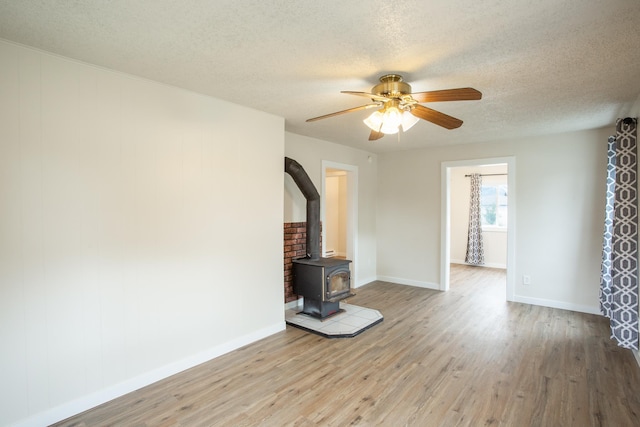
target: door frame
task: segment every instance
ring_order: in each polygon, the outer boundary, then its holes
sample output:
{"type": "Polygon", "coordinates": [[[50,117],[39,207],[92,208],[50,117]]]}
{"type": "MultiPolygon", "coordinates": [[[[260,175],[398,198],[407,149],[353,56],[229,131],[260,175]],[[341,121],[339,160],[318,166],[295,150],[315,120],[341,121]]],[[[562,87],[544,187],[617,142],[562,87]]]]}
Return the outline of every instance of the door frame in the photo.
{"type": "MultiPolygon", "coordinates": [[[[335,169],[345,171],[347,178],[347,203],[346,246],[347,258],[353,262],[350,265],[352,278],[351,282],[353,287],[357,287],[356,269],[353,265],[358,263],[358,241],[357,237],[358,223],[358,166],[322,160],[321,210],[321,220],[324,225],[326,222],[326,212],[325,208],[326,198],[326,169],[335,169]]],[[[324,255],[326,248],[326,232],[325,227],[322,227],[322,252],[324,255]]]]}
{"type": "Polygon", "coordinates": [[[515,273],[516,269],[515,250],[516,208],[516,160],[514,156],[502,157],[441,162],[441,258],[440,291],[448,291],[450,287],[450,183],[451,169],[456,167],[479,166],[502,164],[507,164],[507,181],[509,196],[507,211],[508,222],[507,227],[507,259],[506,282],[506,301],[515,301],[515,273]]]}

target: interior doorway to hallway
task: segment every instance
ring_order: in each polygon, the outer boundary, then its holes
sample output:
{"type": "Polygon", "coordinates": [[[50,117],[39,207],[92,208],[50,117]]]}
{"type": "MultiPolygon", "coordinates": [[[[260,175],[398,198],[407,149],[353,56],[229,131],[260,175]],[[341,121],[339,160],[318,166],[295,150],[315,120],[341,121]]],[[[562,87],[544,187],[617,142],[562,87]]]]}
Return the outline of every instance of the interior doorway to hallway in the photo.
{"type": "Polygon", "coordinates": [[[328,257],[347,257],[347,249],[346,245],[347,237],[347,186],[348,176],[346,171],[338,169],[327,168],[325,180],[325,216],[324,225],[325,237],[323,240],[323,256],[328,257]]]}
{"type": "Polygon", "coordinates": [[[506,229],[506,239],[502,236],[505,242],[500,242],[500,235],[490,237],[497,237],[494,250],[504,250],[502,257],[492,253],[494,267],[506,267],[506,300],[513,301],[515,285],[515,246],[516,198],[515,171],[515,157],[510,157],[500,158],[477,159],[449,162],[443,162],[441,170],[442,195],[441,208],[442,227],[441,238],[441,271],[440,290],[447,291],[450,286],[450,262],[465,262],[461,255],[459,229],[451,230],[460,218],[454,217],[453,210],[460,201],[452,197],[452,192],[455,188],[452,177],[460,178],[455,171],[468,170],[481,173],[483,168],[490,174],[494,169],[500,173],[506,173],[508,193],[508,206],[504,214],[508,219],[506,229]],[[456,239],[452,243],[452,234],[456,239]],[[502,169],[496,165],[504,165],[502,169]],[[455,251],[452,257],[452,247],[455,251]],[[507,246],[501,249],[500,245],[507,246]]]}
{"type": "Polygon", "coordinates": [[[358,175],[356,166],[326,161],[323,161],[322,172],[321,218],[322,224],[322,253],[325,258],[334,256],[346,258],[352,261],[350,265],[352,286],[357,283],[354,265],[358,262],[357,245],[357,183],[358,175]]]}

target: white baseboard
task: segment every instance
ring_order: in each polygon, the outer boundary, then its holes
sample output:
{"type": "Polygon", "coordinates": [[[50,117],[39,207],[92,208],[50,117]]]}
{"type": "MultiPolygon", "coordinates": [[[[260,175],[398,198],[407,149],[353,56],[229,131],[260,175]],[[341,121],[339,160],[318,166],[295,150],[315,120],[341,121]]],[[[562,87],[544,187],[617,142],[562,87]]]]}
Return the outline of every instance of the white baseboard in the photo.
{"type": "Polygon", "coordinates": [[[149,372],[111,386],[83,397],[26,418],[13,425],[15,427],[38,427],[55,423],[90,409],[124,395],[183,371],[208,361],[244,346],[284,330],[286,326],[284,321],[256,331],[181,360],[169,364],[149,372]]]}
{"type": "Polygon", "coordinates": [[[285,310],[295,309],[298,307],[302,307],[303,305],[303,298],[299,298],[299,299],[289,302],[285,304],[285,310]]]}
{"type": "MultiPolygon", "coordinates": [[[[486,263],[478,267],[487,267],[492,268],[505,269],[507,268],[506,264],[498,263],[486,263]]],[[[450,263],[454,264],[467,265],[472,265],[467,263],[463,260],[452,260],[454,259],[450,260],[450,263]]]]}
{"type": "Polygon", "coordinates": [[[534,305],[560,309],[584,313],[597,315],[601,314],[598,306],[589,306],[558,301],[538,298],[519,296],[517,294],[514,298],[514,302],[516,302],[534,305]]]}
{"type": "Polygon", "coordinates": [[[354,285],[354,288],[357,288],[363,286],[372,282],[376,281],[378,279],[375,277],[369,277],[371,278],[362,279],[358,280],[358,283],[354,285]]]}
{"type": "Polygon", "coordinates": [[[640,366],[640,354],[639,352],[635,350],[631,350],[638,365],[640,366]]]}
{"type": "MultiPolygon", "coordinates": [[[[589,306],[558,301],[538,298],[519,296],[514,296],[514,302],[517,302],[541,306],[591,314],[599,315],[600,311],[598,306],[589,306]]],[[[436,290],[441,290],[438,284],[388,276],[378,276],[377,280],[404,285],[413,286],[436,290]]]]}
{"type": "Polygon", "coordinates": [[[377,280],[399,284],[404,285],[419,287],[423,288],[436,290],[440,290],[440,285],[432,283],[401,278],[388,276],[377,276],[377,280]]]}

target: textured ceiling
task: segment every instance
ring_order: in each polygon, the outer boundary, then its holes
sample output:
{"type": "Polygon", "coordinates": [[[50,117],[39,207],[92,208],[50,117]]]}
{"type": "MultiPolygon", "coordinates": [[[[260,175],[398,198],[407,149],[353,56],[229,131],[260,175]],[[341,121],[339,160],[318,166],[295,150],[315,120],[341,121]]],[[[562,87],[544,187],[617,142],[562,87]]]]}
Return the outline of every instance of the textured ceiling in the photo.
{"type": "Polygon", "coordinates": [[[429,1],[327,0],[75,0],[0,0],[0,37],[93,64],[192,90],[283,117],[288,131],[376,152],[496,140],[610,126],[618,116],[626,114],[640,94],[640,0],[433,0],[429,1]],[[391,72],[402,74],[415,92],[470,86],[484,93],[481,101],[433,103],[427,106],[464,120],[463,127],[449,131],[422,120],[406,134],[386,136],[375,142],[367,141],[369,130],[361,121],[371,111],[362,111],[307,124],[305,119],[366,104],[369,100],[339,93],[343,90],[369,91],[381,75],[391,72]]]}

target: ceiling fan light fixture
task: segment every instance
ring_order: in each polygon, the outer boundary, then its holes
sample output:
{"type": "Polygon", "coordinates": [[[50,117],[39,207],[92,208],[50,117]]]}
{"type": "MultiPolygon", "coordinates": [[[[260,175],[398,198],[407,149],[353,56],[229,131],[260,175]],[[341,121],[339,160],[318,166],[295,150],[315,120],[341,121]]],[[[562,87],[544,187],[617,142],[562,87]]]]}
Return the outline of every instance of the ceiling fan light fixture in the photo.
{"type": "Polygon", "coordinates": [[[403,132],[407,131],[417,123],[420,119],[412,114],[408,111],[405,110],[402,115],[402,126],[403,132]]]}
{"type": "Polygon", "coordinates": [[[372,102],[364,105],[308,119],[306,121],[311,122],[361,110],[374,108],[378,110],[362,121],[372,130],[368,140],[373,141],[379,139],[386,134],[397,134],[402,126],[402,131],[406,132],[421,119],[450,130],[460,127],[463,122],[459,119],[421,105],[422,103],[435,102],[480,100],[483,94],[475,89],[468,87],[420,92],[413,93],[410,85],[404,82],[402,76],[397,74],[388,74],[380,77],[380,83],[374,86],[370,92],[352,91],[340,91],[342,93],[369,98],[372,102]]]}
{"type": "Polygon", "coordinates": [[[420,120],[407,111],[402,111],[395,106],[390,106],[384,109],[376,111],[363,121],[370,129],[377,132],[381,132],[385,134],[397,134],[401,125],[404,133],[420,120]]]}
{"type": "Polygon", "coordinates": [[[377,132],[381,129],[383,121],[383,111],[385,110],[378,110],[374,112],[371,115],[362,121],[372,130],[377,132]]]}
{"type": "Polygon", "coordinates": [[[402,122],[402,113],[395,107],[390,107],[376,111],[363,121],[370,129],[377,132],[381,132],[385,134],[393,134],[397,133],[402,122]]]}
{"type": "Polygon", "coordinates": [[[393,106],[386,109],[383,115],[382,120],[382,126],[379,128],[382,133],[387,134],[395,134],[399,131],[399,127],[402,123],[402,113],[397,107],[393,106]]]}

